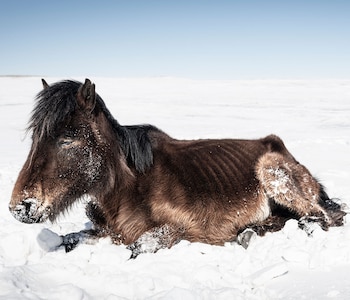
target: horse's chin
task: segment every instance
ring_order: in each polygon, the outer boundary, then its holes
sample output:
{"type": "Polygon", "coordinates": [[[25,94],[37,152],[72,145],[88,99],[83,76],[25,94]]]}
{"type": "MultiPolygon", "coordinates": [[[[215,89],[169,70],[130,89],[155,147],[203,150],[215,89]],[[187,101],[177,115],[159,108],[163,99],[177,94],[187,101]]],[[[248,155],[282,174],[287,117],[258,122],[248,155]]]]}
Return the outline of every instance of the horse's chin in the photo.
{"type": "Polygon", "coordinates": [[[51,218],[51,207],[47,206],[41,205],[41,201],[35,198],[28,198],[17,204],[13,206],[10,205],[9,209],[14,218],[19,221],[25,223],[29,224],[38,223],[44,223],[47,219],[51,218]]]}

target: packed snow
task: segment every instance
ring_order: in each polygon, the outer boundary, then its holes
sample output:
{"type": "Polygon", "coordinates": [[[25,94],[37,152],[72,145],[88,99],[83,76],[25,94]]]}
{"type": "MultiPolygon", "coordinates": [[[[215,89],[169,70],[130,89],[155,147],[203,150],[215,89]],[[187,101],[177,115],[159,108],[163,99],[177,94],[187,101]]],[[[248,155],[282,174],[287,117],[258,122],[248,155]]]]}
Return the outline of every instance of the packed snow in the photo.
{"type": "MultiPolygon", "coordinates": [[[[170,249],[163,249],[154,254],[147,253],[130,260],[131,251],[124,246],[113,245],[108,237],[95,244],[82,244],[69,253],[56,246],[62,241],[61,235],[91,227],[84,213],[84,201],[77,203],[73,209],[54,223],[26,224],[18,222],[9,212],[8,205],[16,178],[28,154],[31,141],[25,130],[33,105],[33,98],[42,89],[40,78],[32,77],[0,77],[0,299],[219,299],[350,299],[350,224],[324,232],[315,224],[311,236],[297,227],[297,220],[290,220],[281,231],[252,239],[247,249],[234,243],[218,246],[182,241],[170,249]]],[[[259,138],[272,133],[279,135],[293,155],[311,171],[325,186],[329,195],[350,206],[350,80],[296,81],[291,80],[211,81],[169,78],[118,79],[108,78],[90,78],[96,85],[96,89],[116,119],[123,125],[149,123],[155,125],[174,137],[182,139],[211,138],[259,138]]],[[[68,78],[46,78],[48,83],[68,78]]]]}

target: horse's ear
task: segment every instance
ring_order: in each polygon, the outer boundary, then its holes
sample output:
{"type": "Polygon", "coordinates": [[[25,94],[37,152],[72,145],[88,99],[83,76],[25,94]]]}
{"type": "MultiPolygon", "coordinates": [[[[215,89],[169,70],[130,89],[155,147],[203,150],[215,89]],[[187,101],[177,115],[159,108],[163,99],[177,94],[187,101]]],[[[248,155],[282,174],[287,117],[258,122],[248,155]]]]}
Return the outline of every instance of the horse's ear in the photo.
{"type": "Polygon", "coordinates": [[[95,107],[96,102],[95,85],[91,83],[90,79],[85,79],[85,83],[79,88],[77,98],[77,102],[79,106],[89,112],[92,112],[95,107]]]}
{"type": "Polygon", "coordinates": [[[49,86],[47,82],[43,79],[41,79],[43,87],[43,89],[47,89],[49,86]]]}

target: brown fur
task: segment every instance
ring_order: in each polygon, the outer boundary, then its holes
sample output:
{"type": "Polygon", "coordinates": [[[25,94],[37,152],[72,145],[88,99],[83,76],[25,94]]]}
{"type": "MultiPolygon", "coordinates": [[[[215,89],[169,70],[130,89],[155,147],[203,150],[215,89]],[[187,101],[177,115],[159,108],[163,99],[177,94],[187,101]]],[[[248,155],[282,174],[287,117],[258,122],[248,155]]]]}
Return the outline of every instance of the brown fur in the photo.
{"type": "Polygon", "coordinates": [[[340,225],[344,214],[338,209],[333,210],[331,215],[321,202],[326,199],[330,202],[322,187],[306,168],[296,161],[279,138],[273,135],[257,140],[235,140],[231,139],[183,141],[174,139],[154,127],[122,127],[112,118],[90,82],[86,81],[84,85],[76,87],[76,104],[69,104],[73,111],[57,124],[52,124],[44,116],[40,123],[39,111],[33,121],[33,147],[15,185],[9,208],[16,218],[25,223],[41,222],[48,218],[52,220],[78,198],[88,194],[94,200],[87,206],[87,214],[94,224],[98,236],[109,235],[116,244],[141,245],[143,236],[158,237],[160,245],[152,250],[170,246],[181,239],[220,245],[235,238],[239,232],[248,227],[256,227],[259,234],[280,229],[289,217],[306,217],[319,222],[325,230],[331,225],[340,225]],[[289,215],[278,215],[276,207],[283,208],[289,215]],[[146,159],[147,149],[152,151],[146,159]],[[139,147],[137,151],[131,147],[139,147]]]}

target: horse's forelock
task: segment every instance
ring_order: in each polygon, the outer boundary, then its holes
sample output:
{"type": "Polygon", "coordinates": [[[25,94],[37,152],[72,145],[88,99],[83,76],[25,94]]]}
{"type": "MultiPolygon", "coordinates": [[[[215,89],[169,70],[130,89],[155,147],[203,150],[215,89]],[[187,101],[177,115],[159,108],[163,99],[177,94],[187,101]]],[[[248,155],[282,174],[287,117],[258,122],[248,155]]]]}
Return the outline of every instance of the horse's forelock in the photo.
{"type": "Polygon", "coordinates": [[[81,83],[74,81],[63,81],[54,84],[42,90],[36,97],[36,104],[32,112],[32,115],[27,130],[33,132],[33,138],[40,140],[45,137],[53,136],[58,126],[70,115],[75,111],[76,105],[76,95],[81,83]]]}

